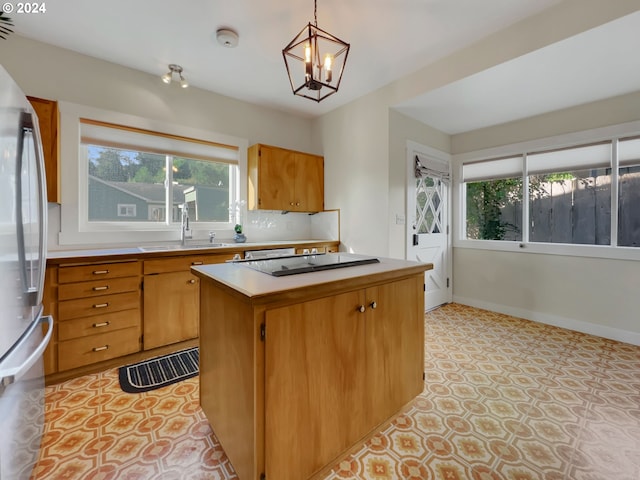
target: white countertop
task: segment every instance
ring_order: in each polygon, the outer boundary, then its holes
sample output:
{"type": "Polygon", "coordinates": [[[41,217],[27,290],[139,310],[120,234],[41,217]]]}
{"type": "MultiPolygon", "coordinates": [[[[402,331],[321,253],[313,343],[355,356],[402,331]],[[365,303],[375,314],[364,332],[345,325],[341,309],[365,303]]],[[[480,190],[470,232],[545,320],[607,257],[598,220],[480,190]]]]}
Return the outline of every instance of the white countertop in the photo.
{"type": "MultiPolygon", "coordinates": [[[[212,264],[192,267],[192,271],[201,278],[208,279],[232,289],[250,299],[270,296],[276,294],[298,290],[311,289],[318,286],[332,283],[341,284],[352,281],[357,284],[356,280],[380,274],[386,274],[390,277],[421,272],[432,268],[432,264],[424,264],[412,261],[379,257],[380,263],[369,264],[277,277],[255,270],[243,265],[242,262],[236,263],[212,264]]],[[[352,255],[364,258],[370,258],[370,256],[364,256],[352,255]]],[[[334,253],[326,255],[339,255],[339,253],[334,253]]]]}
{"type": "Polygon", "coordinates": [[[334,240],[291,240],[237,243],[229,242],[216,247],[210,247],[204,242],[196,244],[190,244],[186,247],[181,247],[178,243],[162,244],[158,244],[146,246],[118,247],[112,248],[106,247],[102,248],[98,247],[92,249],[60,250],[49,251],[46,258],[53,259],[66,259],[82,257],[92,257],[126,255],[145,255],[151,253],[158,253],[173,252],[177,253],[193,252],[222,253],[230,251],[239,251],[259,249],[281,248],[285,246],[293,246],[313,244],[330,243],[337,242],[334,240]]]}

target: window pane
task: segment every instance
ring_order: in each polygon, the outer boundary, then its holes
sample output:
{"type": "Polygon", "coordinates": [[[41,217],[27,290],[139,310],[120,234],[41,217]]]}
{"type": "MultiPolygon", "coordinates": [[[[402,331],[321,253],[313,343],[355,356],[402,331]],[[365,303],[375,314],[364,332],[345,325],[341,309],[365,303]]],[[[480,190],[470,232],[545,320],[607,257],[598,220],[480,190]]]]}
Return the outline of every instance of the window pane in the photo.
{"type": "Polygon", "coordinates": [[[190,220],[196,222],[230,222],[230,200],[229,196],[230,168],[235,168],[228,164],[202,160],[196,160],[181,158],[176,158],[173,163],[174,193],[174,205],[177,199],[179,204],[188,202],[190,220]]]}
{"type": "Polygon", "coordinates": [[[88,145],[88,221],[165,222],[165,156],[93,145],[88,145]]]}
{"type": "Polygon", "coordinates": [[[529,214],[530,226],[529,238],[531,242],[566,243],[573,244],[610,245],[611,213],[611,176],[608,169],[595,169],[533,175],[529,177],[530,210],[529,214]]]}
{"type": "Polygon", "coordinates": [[[466,230],[468,239],[522,241],[522,178],[506,178],[496,180],[466,183],[466,230]]]}
{"type": "Polygon", "coordinates": [[[618,217],[618,245],[623,246],[640,247],[640,208],[637,207],[640,205],[640,166],[632,166],[619,168],[619,194],[618,217]]]}

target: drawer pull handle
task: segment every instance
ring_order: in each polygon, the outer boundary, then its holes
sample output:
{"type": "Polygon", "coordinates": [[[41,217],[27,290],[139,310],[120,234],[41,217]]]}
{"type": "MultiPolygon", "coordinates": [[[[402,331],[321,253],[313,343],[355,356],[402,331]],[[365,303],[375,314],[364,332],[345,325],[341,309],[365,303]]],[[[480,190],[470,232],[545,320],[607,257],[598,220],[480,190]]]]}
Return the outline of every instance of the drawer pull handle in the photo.
{"type": "Polygon", "coordinates": [[[361,306],[358,306],[356,310],[361,313],[364,313],[366,309],[367,308],[363,305],[359,305],[361,306]]]}
{"type": "Polygon", "coordinates": [[[105,322],[95,323],[93,325],[94,328],[98,328],[108,326],[110,325],[110,322],[108,321],[105,322]]]}
{"type": "Polygon", "coordinates": [[[203,265],[203,261],[195,261],[190,264],[196,266],[199,265],[203,265]]]}
{"type": "Polygon", "coordinates": [[[94,352],[96,352],[103,351],[108,349],[109,347],[109,345],[103,345],[105,346],[95,347],[91,350],[94,352]]]}
{"type": "Polygon", "coordinates": [[[94,303],[93,308],[105,308],[109,306],[109,303],[102,303],[100,304],[95,304],[94,303]]]}
{"type": "Polygon", "coordinates": [[[91,272],[95,275],[101,275],[108,274],[109,272],[109,270],[98,270],[91,272]]]}
{"type": "Polygon", "coordinates": [[[191,284],[195,284],[196,282],[196,280],[194,279],[190,279],[189,282],[191,284]]]}
{"type": "Polygon", "coordinates": [[[377,303],[374,301],[370,303],[370,307],[373,309],[376,309],[377,307],[377,303]]]}
{"type": "Polygon", "coordinates": [[[109,286],[95,286],[97,287],[93,287],[93,291],[101,291],[108,290],[109,288],[109,286]]]}

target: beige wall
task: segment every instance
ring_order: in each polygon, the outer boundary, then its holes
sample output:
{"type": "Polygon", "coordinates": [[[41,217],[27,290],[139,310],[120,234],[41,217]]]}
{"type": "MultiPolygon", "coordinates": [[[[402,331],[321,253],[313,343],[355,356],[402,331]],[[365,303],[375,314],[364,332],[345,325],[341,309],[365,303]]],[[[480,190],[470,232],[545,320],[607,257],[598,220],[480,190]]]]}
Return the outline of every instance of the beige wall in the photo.
{"type": "Polygon", "coordinates": [[[0,52],[0,62],[20,86],[27,95],[70,102],[169,123],[245,138],[250,143],[266,143],[306,151],[311,151],[311,121],[271,109],[265,108],[192,87],[185,90],[172,85],[165,85],[159,77],[31,40],[17,35],[11,35],[7,40],[3,40],[0,52]]]}
{"type": "Polygon", "coordinates": [[[533,117],[526,119],[488,128],[480,129],[452,136],[451,141],[451,153],[456,154],[481,150],[493,147],[588,130],[610,125],[614,125],[638,120],[640,115],[640,91],[633,93],[533,117]]]}
{"type": "Polygon", "coordinates": [[[455,248],[454,253],[454,301],[597,335],[640,345],[640,327],[638,323],[640,272],[640,262],[632,261],[495,251],[455,248]]]}
{"type": "Polygon", "coordinates": [[[406,258],[406,246],[407,224],[413,221],[413,212],[406,212],[407,178],[407,141],[412,141],[446,153],[450,153],[450,136],[423,124],[394,110],[389,110],[389,117],[389,219],[389,256],[399,258],[406,258]],[[397,214],[405,215],[405,224],[397,224],[396,219],[397,214]]]}

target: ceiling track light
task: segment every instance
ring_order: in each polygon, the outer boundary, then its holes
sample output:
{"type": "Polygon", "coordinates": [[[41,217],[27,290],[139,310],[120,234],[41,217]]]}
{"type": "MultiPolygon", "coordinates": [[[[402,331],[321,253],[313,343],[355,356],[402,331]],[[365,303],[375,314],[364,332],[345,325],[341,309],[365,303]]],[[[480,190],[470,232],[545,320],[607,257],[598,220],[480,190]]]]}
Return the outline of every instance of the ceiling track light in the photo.
{"type": "Polygon", "coordinates": [[[183,69],[180,65],[174,64],[168,64],[169,71],[161,77],[161,78],[164,83],[169,84],[172,82],[174,74],[176,74],[180,81],[180,86],[183,88],[187,88],[189,85],[187,81],[184,77],[182,73],[183,69]]]}
{"type": "Polygon", "coordinates": [[[350,47],[350,45],[318,27],[317,23],[317,0],[314,0],[314,24],[309,23],[302,30],[282,51],[293,94],[319,102],[338,91],[350,47]]]}

